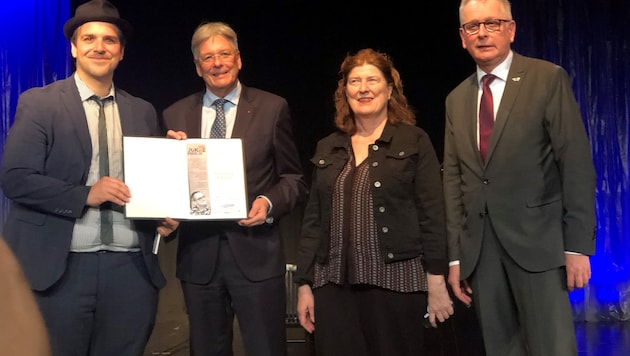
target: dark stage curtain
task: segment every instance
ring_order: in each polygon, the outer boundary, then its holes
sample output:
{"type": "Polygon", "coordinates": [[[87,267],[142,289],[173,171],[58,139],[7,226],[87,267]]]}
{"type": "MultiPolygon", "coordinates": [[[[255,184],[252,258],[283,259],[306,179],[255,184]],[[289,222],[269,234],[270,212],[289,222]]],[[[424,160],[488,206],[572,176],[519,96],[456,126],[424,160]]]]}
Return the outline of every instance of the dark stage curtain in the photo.
{"type": "Polygon", "coordinates": [[[596,247],[596,255],[591,258],[593,276],[588,287],[584,290],[571,293],[575,319],[579,321],[626,321],[630,319],[630,209],[628,139],[629,135],[630,101],[630,31],[626,23],[630,17],[630,6],[628,1],[618,0],[512,0],[513,14],[517,24],[517,33],[513,48],[520,53],[549,60],[564,67],[573,79],[573,85],[583,116],[592,147],[592,154],[597,173],[597,186],[596,205],[598,220],[596,247]]]}
{"type": "MultiPolygon", "coordinates": [[[[19,95],[27,89],[48,84],[58,79],[62,79],[70,75],[72,69],[69,57],[69,45],[61,30],[70,15],[70,1],[34,0],[28,0],[6,1],[2,0],[0,4],[0,87],[2,92],[0,96],[0,157],[1,157],[9,128],[13,121],[19,95]]],[[[8,200],[2,195],[0,210],[0,222],[4,223],[8,210],[8,200]]]]}
{"type": "MultiPolygon", "coordinates": [[[[630,2],[623,0],[513,0],[513,11],[517,25],[517,34],[513,48],[521,54],[547,59],[564,67],[573,78],[575,91],[592,145],[593,158],[598,176],[596,209],[598,214],[597,245],[596,255],[592,257],[593,277],[589,286],[584,290],[571,293],[576,321],[624,321],[630,319],[630,230],[628,149],[630,97],[630,31],[626,23],[630,16],[630,2]]],[[[0,154],[14,115],[19,94],[30,87],[41,86],[70,75],[72,70],[69,55],[69,46],[62,34],[62,26],[70,15],[70,0],[20,0],[0,2],[0,80],[2,91],[0,103],[2,121],[0,125],[0,154]]],[[[8,204],[3,196],[0,207],[0,222],[4,222],[8,204]]],[[[415,34],[410,33],[410,46],[417,41],[415,34]]],[[[338,17],[333,21],[344,21],[338,17]]]]}

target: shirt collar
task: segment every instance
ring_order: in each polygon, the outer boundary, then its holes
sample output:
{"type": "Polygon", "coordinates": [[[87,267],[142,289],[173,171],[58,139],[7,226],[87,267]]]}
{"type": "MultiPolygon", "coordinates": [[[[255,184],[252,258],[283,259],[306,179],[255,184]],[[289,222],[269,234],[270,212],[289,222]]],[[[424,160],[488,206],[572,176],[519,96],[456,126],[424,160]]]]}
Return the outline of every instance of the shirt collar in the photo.
{"type": "MultiPolygon", "coordinates": [[[[74,76],[75,83],[78,89],[81,100],[84,101],[89,100],[95,93],[90,89],[87,86],[79,77],[77,72],[75,72],[73,78],[74,76]]],[[[113,82],[108,96],[111,96],[115,98],[115,92],[114,85],[113,82]]]]}
{"type": "Polygon", "coordinates": [[[511,49],[508,55],[503,62],[501,62],[498,66],[493,69],[491,73],[486,73],[477,66],[477,78],[480,88],[481,86],[481,81],[483,76],[487,74],[493,74],[498,78],[505,82],[507,79],[509,73],[509,69],[511,65],[513,58],[513,53],[511,49]]]}
{"type": "MultiPolygon", "coordinates": [[[[232,104],[237,105],[242,89],[240,81],[237,81],[236,87],[223,98],[227,100],[232,104]]],[[[207,107],[211,107],[214,101],[219,98],[219,97],[206,88],[203,98],[203,106],[207,107]]]]}

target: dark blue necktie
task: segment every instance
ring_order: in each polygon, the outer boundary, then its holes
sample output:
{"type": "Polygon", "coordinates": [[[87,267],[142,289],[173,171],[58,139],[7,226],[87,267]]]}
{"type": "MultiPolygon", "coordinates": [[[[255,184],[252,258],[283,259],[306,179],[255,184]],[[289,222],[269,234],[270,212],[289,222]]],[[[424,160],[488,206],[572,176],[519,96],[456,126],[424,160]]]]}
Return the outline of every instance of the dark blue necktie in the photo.
{"type": "Polygon", "coordinates": [[[214,122],[211,128],[211,133],[210,138],[226,138],[226,120],[224,110],[224,105],[228,100],[220,98],[214,101],[212,105],[214,105],[216,109],[216,117],[214,122]]]}

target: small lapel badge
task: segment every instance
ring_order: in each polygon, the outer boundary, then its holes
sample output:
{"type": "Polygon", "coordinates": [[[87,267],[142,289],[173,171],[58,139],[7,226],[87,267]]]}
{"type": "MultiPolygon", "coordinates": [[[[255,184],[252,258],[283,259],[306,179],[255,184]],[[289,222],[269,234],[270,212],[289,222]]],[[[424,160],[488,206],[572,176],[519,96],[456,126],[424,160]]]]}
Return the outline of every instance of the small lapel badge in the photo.
{"type": "Polygon", "coordinates": [[[519,82],[521,78],[522,77],[515,77],[511,78],[513,80],[511,81],[518,82],[519,82]]]}

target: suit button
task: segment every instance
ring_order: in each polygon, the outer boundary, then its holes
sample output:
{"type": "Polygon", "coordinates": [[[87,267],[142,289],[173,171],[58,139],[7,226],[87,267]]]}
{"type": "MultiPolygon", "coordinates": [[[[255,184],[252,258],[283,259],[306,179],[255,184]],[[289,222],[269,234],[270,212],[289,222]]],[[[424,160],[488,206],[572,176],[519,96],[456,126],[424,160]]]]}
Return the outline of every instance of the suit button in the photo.
{"type": "Polygon", "coordinates": [[[487,179],[485,179],[481,182],[485,185],[488,185],[489,184],[489,180],[487,179]]]}

